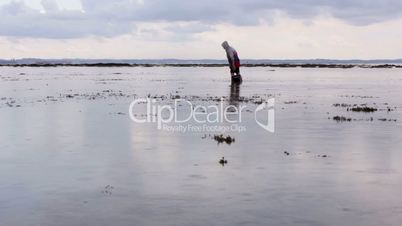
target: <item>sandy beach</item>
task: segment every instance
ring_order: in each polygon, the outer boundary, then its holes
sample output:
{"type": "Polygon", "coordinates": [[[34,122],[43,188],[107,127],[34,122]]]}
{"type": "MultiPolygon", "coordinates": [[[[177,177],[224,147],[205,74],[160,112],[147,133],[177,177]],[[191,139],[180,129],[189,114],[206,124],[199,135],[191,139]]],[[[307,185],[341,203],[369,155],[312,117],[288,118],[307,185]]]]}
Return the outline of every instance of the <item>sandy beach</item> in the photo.
{"type": "MultiPolygon", "coordinates": [[[[0,67],[0,213],[1,225],[218,225],[262,225],[341,225],[399,225],[402,220],[402,123],[402,69],[336,68],[287,68],[253,67],[243,69],[244,83],[239,87],[231,87],[227,68],[218,67],[0,67]],[[242,131],[214,132],[181,132],[160,130],[153,124],[134,123],[129,116],[129,104],[137,98],[151,98],[171,107],[176,99],[184,99],[200,105],[214,105],[245,104],[250,110],[243,112],[242,131]],[[255,123],[253,110],[268,98],[275,98],[275,133],[267,132],[255,123]],[[217,142],[212,136],[221,134],[234,138],[233,143],[217,142]],[[223,156],[229,162],[223,166],[218,162],[223,156]]],[[[186,108],[182,106],[178,109],[185,112],[186,108]]]]}

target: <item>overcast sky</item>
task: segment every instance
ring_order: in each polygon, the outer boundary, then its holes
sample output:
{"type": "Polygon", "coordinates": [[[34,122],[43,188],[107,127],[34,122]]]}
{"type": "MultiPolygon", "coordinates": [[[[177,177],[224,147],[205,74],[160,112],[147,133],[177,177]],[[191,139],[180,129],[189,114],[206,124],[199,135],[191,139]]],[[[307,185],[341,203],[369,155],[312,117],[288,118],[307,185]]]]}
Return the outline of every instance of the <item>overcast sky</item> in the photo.
{"type": "Polygon", "coordinates": [[[361,59],[402,58],[402,0],[396,0],[230,0],[62,0],[0,0],[0,58],[38,57],[43,58],[128,58],[143,59],[147,58],[216,59],[225,58],[219,43],[226,40],[236,48],[241,58],[300,59],[304,58],[361,59]]]}

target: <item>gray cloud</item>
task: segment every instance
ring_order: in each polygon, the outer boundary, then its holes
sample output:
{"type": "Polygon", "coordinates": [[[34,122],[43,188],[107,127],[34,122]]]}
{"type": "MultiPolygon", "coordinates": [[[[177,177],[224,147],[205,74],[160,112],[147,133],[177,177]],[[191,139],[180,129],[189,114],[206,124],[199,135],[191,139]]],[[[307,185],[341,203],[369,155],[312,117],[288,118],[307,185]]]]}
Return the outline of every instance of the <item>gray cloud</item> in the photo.
{"type": "Polygon", "coordinates": [[[53,0],[47,0],[42,2],[45,12],[30,8],[22,2],[13,1],[9,4],[5,5],[0,8],[0,36],[29,37],[52,38],[77,38],[92,35],[97,36],[110,37],[131,32],[135,27],[133,21],[123,21],[110,19],[91,17],[80,11],[76,10],[60,10],[53,0]]]}
{"type": "Polygon", "coordinates": [[[41,1],[43,8],[44,8],[46,12],[58,11],[59,9],[59,8],[56,2],[52,0],[43,0],[41,1]]]}
{"type": "Polygon", "coordinates": [[[274,15],[274,11],[281,11],[293,18],[311,20],[322,13],[327,13],[354,25],[364,25],[389,20],[400,17],[402,13],[402,1],[398,0],[377,1],[371,0],[280,0],[206,0],[200,1],[178,0],[143,0],[144,4],[134,0],[81,0],[83,11],[73,10],[60,10],[54,0],[42,0],[44,12],[30,8],[20,1],[14,1],[0,7],[0,35],[5,36],[58,38],[76,38],[91,35],[108,37],[132,32],[135,28],[135,23],[140,22],[165,21],[170,22],[190,21],[198,23],[197,27],[176,27],[172,25],[168,30],[180,33],[197,33],[211,29],[210,25],[221,22],[231,23],[237,25],[257,25],[261,20],[270,21],[274,15]]]}

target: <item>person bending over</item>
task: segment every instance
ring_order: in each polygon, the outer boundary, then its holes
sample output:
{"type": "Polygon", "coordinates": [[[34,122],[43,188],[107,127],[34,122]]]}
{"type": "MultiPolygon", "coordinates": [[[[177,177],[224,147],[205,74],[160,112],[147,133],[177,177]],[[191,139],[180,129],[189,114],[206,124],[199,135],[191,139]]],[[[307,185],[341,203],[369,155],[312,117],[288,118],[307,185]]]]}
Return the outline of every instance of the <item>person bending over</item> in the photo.
{"type": "Polygon", "coordinates": [[[227,55],[227,57],[229,64],[231,75],[232,82],[242,82],[242,78],[240,72],[240,60],[238,56],[237,51],[232,47],[231,47],[227,41],[222,42],[222,46],[225,50],[227,55]]]}

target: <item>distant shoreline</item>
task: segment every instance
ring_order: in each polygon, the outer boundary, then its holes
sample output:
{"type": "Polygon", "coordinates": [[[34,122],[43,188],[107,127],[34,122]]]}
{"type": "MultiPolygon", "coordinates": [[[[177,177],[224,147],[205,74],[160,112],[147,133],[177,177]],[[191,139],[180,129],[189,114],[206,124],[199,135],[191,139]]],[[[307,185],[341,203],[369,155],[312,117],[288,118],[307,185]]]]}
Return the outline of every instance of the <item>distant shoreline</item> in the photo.
{"type": "MultiPolygon", "coordinates": [[[[72,63],[74,64],[68,63],[34,63],[32,64],[0,64],[0,67],[226,67],[228,64],[193,64],[189,63],[183,64],[159,64],[147,63],[141,64],[136,63],[132,64],[128,63],[72,63]]],[[[402,68],[402,65],[390,64],[381,64],[377,65],[363,64],[310,64],[312,63],[304,64],[293,64],[289,63],[285,64],[246,64],[248,63],[242,65],[242,67],[261,67],[284,68],[339,68],[343,69],[356,68],[369,68],[373,69],[380,68],[402,68]]]]}

